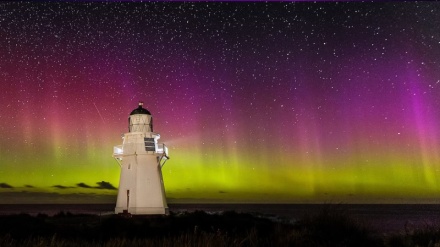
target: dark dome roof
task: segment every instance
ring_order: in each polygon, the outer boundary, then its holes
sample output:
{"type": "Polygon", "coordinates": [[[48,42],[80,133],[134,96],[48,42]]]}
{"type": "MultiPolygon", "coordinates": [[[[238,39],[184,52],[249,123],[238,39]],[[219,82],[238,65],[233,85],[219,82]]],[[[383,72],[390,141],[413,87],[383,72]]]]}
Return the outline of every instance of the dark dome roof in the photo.
{"type": "Polygon", "coordinates": [[[130,114],[131,115],[140,114],[144,114],[151,115],[151,114],[147,109],[143,108],[143,102],[139,102],[139,104],[138,108],[134,109],[130,114]]]}

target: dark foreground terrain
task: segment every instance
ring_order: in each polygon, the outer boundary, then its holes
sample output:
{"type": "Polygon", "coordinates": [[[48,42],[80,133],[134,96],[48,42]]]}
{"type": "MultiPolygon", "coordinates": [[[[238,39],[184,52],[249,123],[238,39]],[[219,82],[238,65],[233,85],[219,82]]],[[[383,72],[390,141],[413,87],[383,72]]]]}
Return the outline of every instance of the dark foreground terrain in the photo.
{"type": "Polygon", "coordinates": [[[42,214],[31,216],[26,214],[4,215],[0,216],[0,246],[4,247],[13,246],[130,246],[440,246],[440,227],[427,226],[418,230],[408,230],[390,235],[386,235],[375,232],[366,225],[352,218],[342,211],[329,206],[315,215],[305,216],[294,222],[280,218],[229,211],[217,214],[209,214],[203,211],[197,211],[190,213],[180,213],[167,216],[147,217],[126,217],[114,215],[101,216],[97,215],[74,214],[61,212],[53,216],[49,216],[42,214]]]}

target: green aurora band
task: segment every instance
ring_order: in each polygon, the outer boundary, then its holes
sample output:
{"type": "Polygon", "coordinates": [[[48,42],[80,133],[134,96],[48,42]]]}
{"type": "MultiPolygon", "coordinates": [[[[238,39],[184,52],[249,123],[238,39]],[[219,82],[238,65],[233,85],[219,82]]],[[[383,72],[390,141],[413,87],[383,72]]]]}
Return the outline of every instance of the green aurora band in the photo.
{"type": "Polygon", "coordinates": [[[155,129],[169,148],[171,158],[162,169],[169,202],[318,203],[387,203],[436,202],[440,191],[440,60],[438,3],[212,3],[197,4],[181,3],[30,3],[0,2],[0,93],[0,203],[115,202],[120,170],[112,156],[113,146],[122,144],[121,134],[127,131],[127,116],[141,100],[153,116],[155,129]]]}

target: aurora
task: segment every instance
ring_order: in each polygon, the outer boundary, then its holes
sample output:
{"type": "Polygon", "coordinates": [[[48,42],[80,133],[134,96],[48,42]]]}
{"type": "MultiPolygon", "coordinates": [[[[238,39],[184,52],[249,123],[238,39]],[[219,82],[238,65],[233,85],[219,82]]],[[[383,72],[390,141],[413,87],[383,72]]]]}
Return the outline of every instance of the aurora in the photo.
{"type": "Polygon", "coordinates": [[[162,171],[169,202],[233,202],[300,203],[306,202],[385,203],[435,202],[440,188],[440,69],[440,45],[439,4],[434,2],[340,3],[321,2],[263,3],[218,2],[214,3],[158,2],[136,3],[0,2],[0,104],[0,203],[21,202],[115,202],[119,178],[119,166],[112,157],[113,148],[128,129],[127,119],[132,108],[141,100],[154,117],[154,125],[173,156],[162,171]]]}

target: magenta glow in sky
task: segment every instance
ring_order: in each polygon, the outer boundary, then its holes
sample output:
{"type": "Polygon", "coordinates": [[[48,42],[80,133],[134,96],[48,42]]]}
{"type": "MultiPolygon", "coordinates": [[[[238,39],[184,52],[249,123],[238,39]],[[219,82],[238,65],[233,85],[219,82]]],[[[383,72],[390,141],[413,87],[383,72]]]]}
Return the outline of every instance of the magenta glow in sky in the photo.
{"type": "Polygon", "coordinates": [[[113,146],[121,144],[121,134],[127,131],[127,117],[140,100],[153,115],[155,129],[170,148],[171,159],[163,169],[167,197],[174,201],[317,202],[333,200],[344,202],[414,202],[435,200],[440,188],[440,140],[440,41],[439,4],[427,2],[411,3],[186,3],[29,3],[7,2],[0,5],[0,195],[10,201],[30,201],[63,202],[92,200],[109,202],[115,200],[120,168],[111,156],[113,146]]]}

